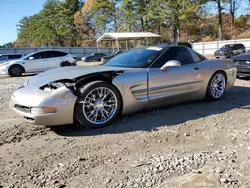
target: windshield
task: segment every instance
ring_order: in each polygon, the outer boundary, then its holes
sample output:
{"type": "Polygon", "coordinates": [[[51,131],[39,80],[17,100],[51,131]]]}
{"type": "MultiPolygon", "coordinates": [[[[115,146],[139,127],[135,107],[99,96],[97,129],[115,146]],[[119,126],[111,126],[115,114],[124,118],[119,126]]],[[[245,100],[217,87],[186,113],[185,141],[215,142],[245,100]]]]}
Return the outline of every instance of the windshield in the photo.
{"type": "Polygon", "coordinates": [[[106,63],[104,66],[123,67],[136,68],[145,68],[149,66],[163,51],[164,49],[157,47],[149,47],[147,48],[141,48],[133,49],[121,54],[118,56],[116,56],[106,63]]]}
{"type": "Polygon", "coordinates": [[[233,48],[234,45],[226,45],[221,48],[222,49],[226,49],[233,48]]]}

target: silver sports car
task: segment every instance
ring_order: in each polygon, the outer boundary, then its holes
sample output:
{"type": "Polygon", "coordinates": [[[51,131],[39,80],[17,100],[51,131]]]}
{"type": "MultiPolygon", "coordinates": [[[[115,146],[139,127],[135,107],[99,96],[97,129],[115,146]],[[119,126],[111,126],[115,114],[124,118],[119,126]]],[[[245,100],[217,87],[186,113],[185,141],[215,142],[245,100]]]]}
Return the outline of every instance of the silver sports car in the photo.
{"type": "Polygon", "coordinates": [[[71,124],[76,121],[83,125],[96,128],[105,126],[109,124],[120,114],[124,115],[145,109],[151,108],[188,101],[204,99],[217,100],[221,98],[225,91],[233,87],[237,73],[232,61],[226,60],[209,60],[187,47],[165,45],[132,49],[113,58],[105,64],[101,66],[77,67],[67,67],[55,69],[42,73],[26,81],[12,96],[12,105],[14,110],[27,121],[34,124],[52,125],[71,124]]]}

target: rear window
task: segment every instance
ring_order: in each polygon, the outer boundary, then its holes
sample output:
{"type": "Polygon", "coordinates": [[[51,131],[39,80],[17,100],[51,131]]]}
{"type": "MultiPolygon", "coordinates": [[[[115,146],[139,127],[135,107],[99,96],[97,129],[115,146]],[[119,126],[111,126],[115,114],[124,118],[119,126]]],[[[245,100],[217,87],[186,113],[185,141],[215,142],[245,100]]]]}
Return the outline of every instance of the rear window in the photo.
{"type": "Polygon", "coordinates": [[[196,54],[200,60],[200,61],[207,60],[205,59],[207,58],[202,55],[196,52],[196,54]]]}

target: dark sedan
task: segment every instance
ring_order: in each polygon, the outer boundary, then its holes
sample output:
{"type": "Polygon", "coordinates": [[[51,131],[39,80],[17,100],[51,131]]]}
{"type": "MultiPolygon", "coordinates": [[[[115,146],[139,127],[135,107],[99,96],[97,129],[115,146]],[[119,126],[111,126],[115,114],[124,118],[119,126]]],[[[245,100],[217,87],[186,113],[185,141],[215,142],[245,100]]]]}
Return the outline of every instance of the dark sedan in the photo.
{"type": "Polygon", "coordinates": [[[103,57],[102,56],[101,62],[104,63],[116,56],[122,53],[124,51],[117,51],[119,52],[112,53],[107,55],[103,57]]]}
{"type": "Polygon", "coordinates": [[[83,56],[82,61],[86,62],[97,61],[101,61],[101,58],[106,56],[108,54],[100,53],[94,53],[89,56],[85,57],[84,58],[83,56]]]}
{"type": "Polygon", "coordinates": [[[229,45],[225,45],[221,48],[215,52],[214,56],[217,58],[230,58],[236,55],[238,55],[246,52],[246,49],[244,45],[242,44],[227,44],[229,45]]]}
{"type": "Polygon", "coordinates": [[[250,75],[250,53],[246,53],[246,54],[239,55],[232,58],[236,67],[237,67],[237,75],[238,77],[242,76],[246,76],[249,77],[250,75]]]}

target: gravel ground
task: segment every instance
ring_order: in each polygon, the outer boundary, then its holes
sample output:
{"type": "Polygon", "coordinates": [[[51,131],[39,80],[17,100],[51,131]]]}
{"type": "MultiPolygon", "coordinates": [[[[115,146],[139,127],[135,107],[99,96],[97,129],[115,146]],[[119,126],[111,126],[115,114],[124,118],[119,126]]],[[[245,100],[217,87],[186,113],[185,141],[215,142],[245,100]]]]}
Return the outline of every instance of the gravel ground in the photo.
{"type": "Polygon", "coordinates": [[[250,96],[250,80],[237,80],[234,88],[230,91],[219,102],[209,102],[201,101],[146,111],[127,116],[121,117],[109,127],[97,130],[81,128],[75,125],[63,126],[52,128],[31,125],[25,122],[8,108],[9,100],[12,93],[28,76],[18,78],[0,77],[0,187],[71,187],[94,187],[99,188],[110,187],[153,187],[157,188],[174,187],[203,188],[230,187],[250,188],[250,182],[250,96]]]}

